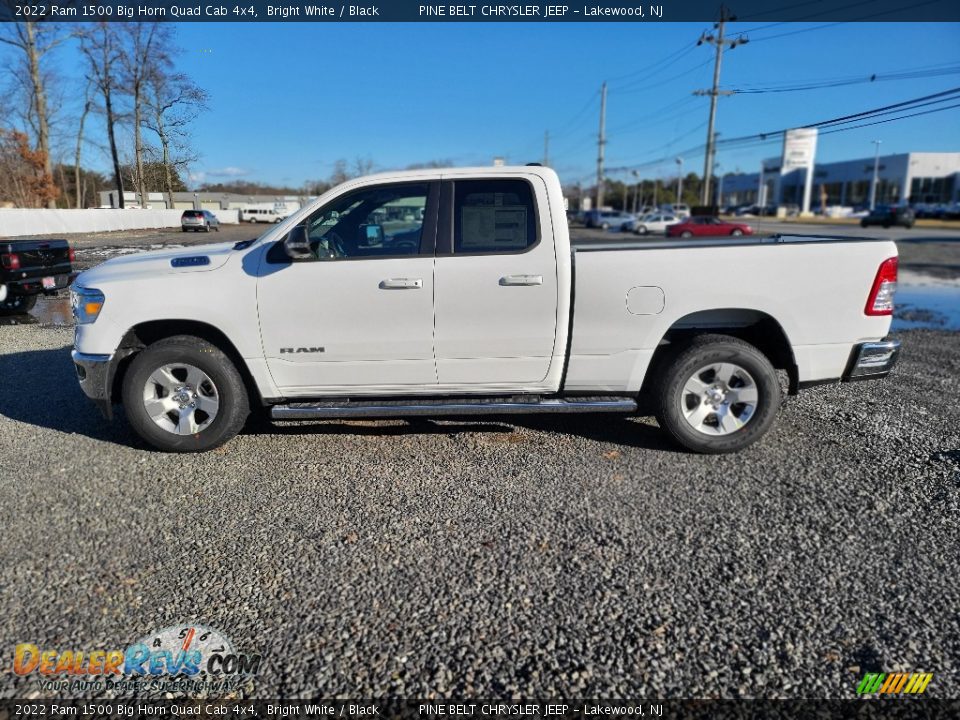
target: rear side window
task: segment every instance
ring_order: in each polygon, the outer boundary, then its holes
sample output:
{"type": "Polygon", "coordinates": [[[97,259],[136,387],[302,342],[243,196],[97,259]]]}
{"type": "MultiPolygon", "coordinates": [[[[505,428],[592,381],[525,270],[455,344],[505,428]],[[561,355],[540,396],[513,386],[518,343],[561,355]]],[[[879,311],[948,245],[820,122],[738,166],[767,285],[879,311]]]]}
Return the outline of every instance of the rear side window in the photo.
{"type": "Polygon", "coordinates": [[[531,186],[525,180],[478,180],[456,181],[454,191],[454,254],[489,254],[523,252],[537,243],[536,218],[531,186]]]}

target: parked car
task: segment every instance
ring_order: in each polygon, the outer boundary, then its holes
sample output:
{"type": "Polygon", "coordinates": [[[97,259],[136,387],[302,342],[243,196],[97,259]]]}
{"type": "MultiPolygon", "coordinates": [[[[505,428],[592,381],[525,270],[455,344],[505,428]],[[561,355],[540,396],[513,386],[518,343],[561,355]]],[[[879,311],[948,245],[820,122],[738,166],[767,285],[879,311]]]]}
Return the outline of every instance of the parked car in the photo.
{"type": "Polygon", "coordinates": [[[209,210],[185,210],[181,217],[181,227],[183,232],[187,232],[188,230],[210,232],[211,228],[219,232],[220,226],[220,222],[216,216],[209,210]]]}
{"type": "Polygon", "coordinates": [[[667,227],[674,224],[681,222],[681,219],[673,215],[658,213],[651,213],[638,220],[633,231],[638,235],[657,234],[665,234],[667,227]]]}
{"type": "Polygon", "coordinates": [[[286,208],[266,207],[247,207],[240,210],[240,221],[251,223],[278,223],[285,219],[289,216],[290,212],[286,208]]]}
{"type": "Polygon", "coordinates": [[[911,208],[904,206],[900,206],[878,205],[860,220],[860,226],[864,228],[874,225],[879,225],[885,228],[896,226],[901,226],[908,229],[912,228],[915,222],[915,213],[911,208]]]}
{"type": "Polygon", "coordinates": [[[0,244],[0,317],[27,313],[33,308],[40,294],[55,295],[57,291],[68,287],[73,278],[72,267],[74,251],[66,240],[10,241],[2,240],[0,244]]]}
{"type": "Polygon", "coordinates": [[[585,217],[585,224],[587,228],[599,228],[605,230],[612,228],[622,231],[631,231],[636,220],[635,216],[624,212],[612,210],[604,210],[600,211],[594,210],[587,213],[585,217]]]}
{"type": "Polygon", "coordinates": [[[736,452],[762,437],[774,423],[782,397],[777,369],[788,375],[790,393],[822,382],[883,377],[896,362],[900,341],[884,339],[889,331],[897,272],[897,246],[890,240],[785,237],[775,244],[751,238],[692,247],[686,242],[571,245],[558,175],[545,166],[401,171],[355,179],[331,190],[295,214],[291,225],[240,243],[169,249],[109,260],[80,275],[72,288],[76,323],[73,357],[82,390],[111,418],[114,402],[123,402],[126,420],[144,441],[167,452],[206,451],[228,442],[243,426],[252,408],[260,408],[275,421],[339,418],[414,417],[591,412],[657,415],[662,429],[684,447],[703,453],[736,452]],[[422,242],[399,248],[363,242],[385,231],[369,221],[379,207],[413,201],[427,208],[422,242]]]}
{"type": "Polygon", "coordinates": [[[743,223],[727,222],[711,216],[694,216],[679,223],[668,226],[665,233],[669,237],[681,237],[685,238],[694,237],[739,236],[754,234],[751,225],[743,223]]]}
{"type": "Polygon", "coordinates": [[[675,204],[666,204],[661,206],[661,211],[667,214],[673,215],[680,218],[689,218],[691,215],[691,211],[688,205],[680,203],[675,204]]]}

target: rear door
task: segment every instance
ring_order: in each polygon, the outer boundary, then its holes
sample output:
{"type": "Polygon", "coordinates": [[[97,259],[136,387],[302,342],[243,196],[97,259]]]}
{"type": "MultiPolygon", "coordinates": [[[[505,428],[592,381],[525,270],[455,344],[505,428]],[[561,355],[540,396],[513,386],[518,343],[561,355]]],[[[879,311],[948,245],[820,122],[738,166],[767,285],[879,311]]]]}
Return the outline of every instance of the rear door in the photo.
{"type": "Polygon", "coordinates": [[[435,348],[439,385],[479,389],[516,389],[533,387],[547,377],[555,354],[558,299],[557,265],[545,183],[537,176],[445,180],[442,187],[437,238],[435,316],[435,348]]]}

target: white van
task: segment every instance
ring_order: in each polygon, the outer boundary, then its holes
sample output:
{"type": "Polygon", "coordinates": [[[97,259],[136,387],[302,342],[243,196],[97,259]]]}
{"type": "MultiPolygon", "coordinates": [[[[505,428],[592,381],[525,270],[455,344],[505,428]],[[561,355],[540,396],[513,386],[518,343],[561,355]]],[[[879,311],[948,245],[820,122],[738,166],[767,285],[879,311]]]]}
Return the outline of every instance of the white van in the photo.
{"type": "Polygon", "coordinates": [[[241,222],[257,223],[278,223],[288,216],[289,212],[285,209],[266,207],[248,207],[240,209],[240,218],[241,222]]]}

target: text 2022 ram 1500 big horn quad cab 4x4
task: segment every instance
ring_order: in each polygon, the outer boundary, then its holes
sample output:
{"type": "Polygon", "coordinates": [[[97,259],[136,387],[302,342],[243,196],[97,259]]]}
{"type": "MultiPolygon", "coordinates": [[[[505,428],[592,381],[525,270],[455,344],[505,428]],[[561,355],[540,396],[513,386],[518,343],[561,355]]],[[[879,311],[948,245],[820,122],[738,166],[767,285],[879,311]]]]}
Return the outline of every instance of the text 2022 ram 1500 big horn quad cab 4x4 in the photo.
{"type": "Polygon", "coordinates": [[[167,451],[203,451],[223,444],[240,430],[252,407],[261,406],[276,420],[584,412],[636,413],[648,407],[671,436],[688,449],[709,453],[737,451],[761,437],[773,423],[782,397],[776,370],[788,373],[791,393],[810,384],[885,376],[894,364],[900,343],[887,340],[897,273],[896,246],[890,241],[804,237],[683,239],[571,246],[560,183],[553,170],[530,166],[398,172],[358,178],[335,188],[254,241],[144,253],[112,259],[80,275],[72,290],[77,324],[73,356],[82,388],[110,418],[114,402],[122,402],[131,425],[147,443],[167,451]]]}

